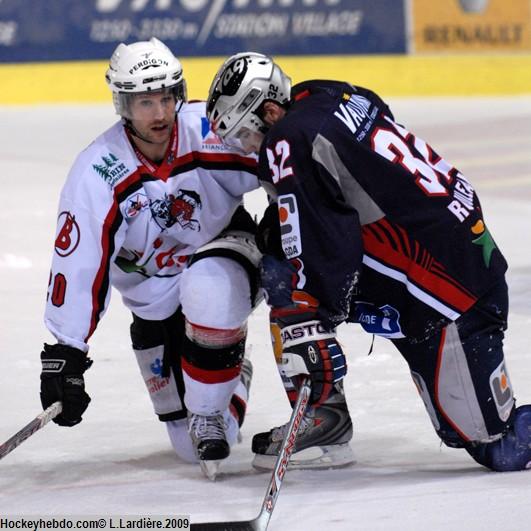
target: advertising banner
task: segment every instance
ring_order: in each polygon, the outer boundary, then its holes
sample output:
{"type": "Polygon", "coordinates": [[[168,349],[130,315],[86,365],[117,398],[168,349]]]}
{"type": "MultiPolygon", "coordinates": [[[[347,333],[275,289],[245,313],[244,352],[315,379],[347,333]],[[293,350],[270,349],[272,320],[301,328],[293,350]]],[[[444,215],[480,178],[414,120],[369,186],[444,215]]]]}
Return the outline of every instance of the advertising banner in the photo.
{"type": "Polygon", "coordinates": [[[399,0],[43,0],[24,2],[18,0],[0,0],[0,62],[52,61],[63,60],[107,59],[119,42],[130,42],[157,37],[167,43],[178,56],[210,56],[229,55],[246,49],[276,55],[315,54],[397,54],[406,52],[404,1],[399,0]]]}
{"type": "Polygon", "coordinates": [[[424,0],[412,0],[413,44],[413,50],[417,52],[440,52],[444,51],[461,52],[510,52],[531,50],[530,0],[446,0],[442,1],[424,0]]]}

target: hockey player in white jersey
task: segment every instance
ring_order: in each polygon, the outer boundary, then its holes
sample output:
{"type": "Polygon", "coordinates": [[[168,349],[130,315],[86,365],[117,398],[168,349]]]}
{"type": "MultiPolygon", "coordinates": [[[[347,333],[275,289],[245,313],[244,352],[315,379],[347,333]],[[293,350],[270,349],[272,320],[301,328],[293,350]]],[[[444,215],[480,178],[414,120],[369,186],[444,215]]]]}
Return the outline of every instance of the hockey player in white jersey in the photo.
{"type": "Polygon", "coordinates": [[[215,473],[217,463],[230,454],[230,447],[237,439],[245,411],[252,368],[244,354],[247,318],[258,301],[256,271],[260,256],[254,242],[254,222],[241,205],[243,194],[258,187],[255,158],[238,154],[225,147],[210,130],[203,102],[188,103],[181,64],[164,44],[153,37],[150,41],[119,45],[111,58],[106,77],[120,121],[94,140],[76,159],[60,196],[55,244],[44,323],[58,342],[44,347],[42,358],[41,397],[43,408],[60,399],[64,409],[54,422],[65,427],[78,424],[91,399],[85,391],[83,374],[90,366],[87,344],[109,304],[112,285],[133,315],[131,334],[133,349],[157,416],[164,421],[174,450],[184,461],[199,461],[207,474],[215,473]]]}

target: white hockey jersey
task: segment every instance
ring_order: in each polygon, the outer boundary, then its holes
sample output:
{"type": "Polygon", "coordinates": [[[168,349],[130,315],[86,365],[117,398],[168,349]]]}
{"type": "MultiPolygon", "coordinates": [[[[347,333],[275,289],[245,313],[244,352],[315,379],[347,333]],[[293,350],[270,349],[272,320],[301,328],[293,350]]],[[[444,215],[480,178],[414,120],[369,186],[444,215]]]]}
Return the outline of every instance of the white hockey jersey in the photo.
{"type": "Polygon", "coordinates": [[[142,318],[156,320],[169,317],[179,306],[179,275],[185,266],[188,258],[197,248],[215,238],[228,224],[244,193],[258,187],[255,157],[236,154],[222,144],[210,130],[203,102],[185,104],[176,116],[176,125],[165,157],[158,168],[134,149],[122,124],[118,122],[100,136],[77,157],[61,193],[58,213],[57,228],[45,315],[45,324],[58,341],[87,351],[88,341],[109,304],[111,284],[119,290],[126,306],[142,318]]]}

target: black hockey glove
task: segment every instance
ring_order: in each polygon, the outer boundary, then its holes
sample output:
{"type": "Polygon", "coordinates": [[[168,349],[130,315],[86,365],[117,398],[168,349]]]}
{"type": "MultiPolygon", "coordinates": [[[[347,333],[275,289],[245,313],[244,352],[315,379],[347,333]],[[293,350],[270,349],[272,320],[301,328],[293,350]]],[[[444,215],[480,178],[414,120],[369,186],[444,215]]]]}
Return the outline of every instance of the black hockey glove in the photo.
{"type": "Polygon", "coordinates": [[[283,377],[290,378],[309,373],[312,384],[311,405],[317,406],[325,402],[333,391],[335,385],[343,379],[347,372],[346,359],[340,346],[337,342],[335,330],[329,331],[317,319],[294,324],[286,325],[272,322],[271,327],[278,369],[283,377]],[[281,351],[277,352],[277,347],[281,345],[281,351]]]}
{"type": "Polygon", "coordinates": [[[258,248],[262,254],[273,256],[281,260],[285,260],[286,258],[282,248],[280,226],[278,214],[278,207],[277,203],[270,203],[266,209],[262,218],[258,225],[256,237],[256,243],[258,248]]]}
{"type": "Polygon", "coordinates": [[[81,422],[82,415],[89,405],[90,397],[85,391],[83,374],[93,363],[85,353],[76,348],[61,344],[51,345],[45,344],[41,356],[42,365],[40,398],[44,410],[56,401],[61,401],[63,408],[61,414],[52,420],[57,424],[63,426],[73,426],[81,422]]]}

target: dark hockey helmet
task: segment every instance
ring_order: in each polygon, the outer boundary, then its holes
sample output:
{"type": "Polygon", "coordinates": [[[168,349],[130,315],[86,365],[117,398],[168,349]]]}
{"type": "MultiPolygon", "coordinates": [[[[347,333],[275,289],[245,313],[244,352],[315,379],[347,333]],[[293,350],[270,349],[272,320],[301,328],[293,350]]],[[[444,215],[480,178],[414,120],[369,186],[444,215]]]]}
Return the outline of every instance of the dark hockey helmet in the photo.
{"type": "Polygon", "coordinates": [[[108,85],[113,93],[113,101],[117,114],[125,118],[131,119],[129,111],[129,102],[132,95],[161,91],[173,93],[177,103],[187,101],[186,85],[181,64],[166,45],[156,38],[152,38],[148,41],[141,41],[127,45],[122,43],[118,45],[110,59],[110,64],[105,76],[108,85]]]}
{"type": "Polygon", "coordinates": [[[236,139],[243,130],[247,131],[264,133],[268,128],[261,118],[261,112],[263,104],[267,99],[282,105],[287,105],[290,97],[291,80],[271,58],[263,54],[252,52],[244,52],[234,55],[226,60],[217,73],[210,88],[207,104],[207,115],[214,131],[225,142],[236,139]]]}

